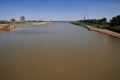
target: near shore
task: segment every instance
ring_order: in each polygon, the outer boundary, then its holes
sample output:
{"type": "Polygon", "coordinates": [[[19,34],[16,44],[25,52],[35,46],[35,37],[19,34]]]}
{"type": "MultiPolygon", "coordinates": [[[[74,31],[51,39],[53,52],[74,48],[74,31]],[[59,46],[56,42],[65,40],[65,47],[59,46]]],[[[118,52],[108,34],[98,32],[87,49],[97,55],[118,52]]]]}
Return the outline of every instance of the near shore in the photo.
{"type": "Polygon", "coordinates": [[[90,30],[98,32],[105,34],[106,34],[113,37],[120,38],[120,33],[119,33],[105,29],[102,29],[95,27],[87,25],[85,25],[75,22],[73,22],[71,23],[77,25],[82,26],[90,30]]]}
{"type": "Polygon", "coordinates": [[[85,26],[90,30],[95,31],[109,35],[115,37],[120,38],[120,33],[114,32],[106,29],[102,29],[94,28],[90,26],[85,26]]]}

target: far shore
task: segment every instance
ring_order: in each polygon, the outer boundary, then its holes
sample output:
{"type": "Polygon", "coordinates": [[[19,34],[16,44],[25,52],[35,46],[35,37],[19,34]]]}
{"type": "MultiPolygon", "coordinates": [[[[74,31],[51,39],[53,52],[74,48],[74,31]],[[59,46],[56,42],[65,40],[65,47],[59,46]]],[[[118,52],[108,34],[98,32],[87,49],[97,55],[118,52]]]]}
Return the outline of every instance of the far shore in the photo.
{"type": "Polygon", "coordinates": [[[113,37],[120,38],[120,33],[119,33],[105,29],[102,29],[90,26],[86,25],[75,24],[74,21],[72,24],[78,25],[86,28],[92,31],[100,32],[101,33],[106,34],[113,37]]]}
{"type": "Polygon", "coordinates": [[[3,23],[5,24],[0,24],[0,31],[4,31],[8,30],[15,29],[15,25],[11,24],[3,23]]]}
{"type": "Polygon", "coordinates": [[[37,22],[32,21],[28,22],[30,21],[26,21],[24,22],[10,22],[0,23],[0,31],[4,31],[8,30],[15,29],[15,25],[18,24],[29,24],[33,26],[38,26],[48,24],[54,23],[51,21],[39,21],[41,22],[37,21],[37,22]]]}
{"type": "Polygon", "coordinates": [[[36,26],[48,24],[54,23],[52,22],[48,21],[50,22],[32,22],[31,25],[36,26]]]}
{"type": "Polygon", "coordinates": [[[53,21],[25,21],[23,22],[17,21],[15,22],[11,22],[9,23],[16,24],[28,24],[34,26],[38,26],[42,25],[49,24],[53,23],[53,21]]]}

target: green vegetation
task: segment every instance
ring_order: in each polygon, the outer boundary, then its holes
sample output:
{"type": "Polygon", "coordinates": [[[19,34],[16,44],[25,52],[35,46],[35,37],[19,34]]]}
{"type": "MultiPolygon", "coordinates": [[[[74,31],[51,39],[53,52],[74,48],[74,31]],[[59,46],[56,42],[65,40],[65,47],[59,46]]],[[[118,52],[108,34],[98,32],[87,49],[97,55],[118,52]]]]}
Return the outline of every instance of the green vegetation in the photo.
{"type": "Polygon", "coordinates": [[[30,21],[23,21],[25,22],[18,21],[14,20],[16,19],[11,19],[11,21],[2,21],[1,19],[0,24],[31,24],[40,22],[44,22],[40,20],[38,21],[34,20],[30,21]]]}
{"type": "Polygon", "coordinates": [[[18,21],[14,22],[12,22],[10,23],[17,24],[32,24],[34,22],[26,21],[24,22],[18,21]]]}
{"type": "Polygon", "coordinates": [[[35,23],[40,22],[44,22],[41,20],[37,20],[25,21],[17,21],[13,18],[12,17],[11,21],[0,20],[0,24],[31,24],[37,22],[35,23]]]}
{"type": "Polygon", "coordinates": [[[10,24],[10,22],[2,20],[0,20],[0,24],[10,24]]]}
{"type": "Polygon", "coordinates": [[[13,18],[13,19],[10,20],[13,22],[17,21],[13,18]]]}
{"type": "Polygon", "coordinates": [[[110,22],[110,26],[120,26],[120,15],[117,16],[112,18],[112,20],[110,22]]]}
{"type": "Polygon", "coordinates": [[[96,20],[98,19],[93,19],[89,20],[91,19],[87,20],[83,20],[72,22],[74,24],[84,26],[89,26],[99,28],[104,28],[105,27],[107,23],[107,19],[105,18],[100,19],[96,20]]]}
{"type": "Polygon", "coordinates": [[[85,20],[80,20],[80,22],[86,22],[84,23],[94,24],[105,25],[107,23],[107,19],[105,18],[101,18],[103,19],[97,19],[99,20],[95,19],[85,20]]]}
{"type": "Polygon", "coordinates": [[[120,33],[120,15],[117,16],[112,18],[110,22],[108,23],[106,18],[99,19],[95,19],[81,20],[73,22],[70,23],[77,25],[84,26],[86,26],[84,27],[89,26],[102,29],[108,29],[113,31],[118,32],[120,33]]]}
{"type": "Polygon", "coordinates": [[[4,21],[0,20],[0,24],[4,23],[4,21]]]}

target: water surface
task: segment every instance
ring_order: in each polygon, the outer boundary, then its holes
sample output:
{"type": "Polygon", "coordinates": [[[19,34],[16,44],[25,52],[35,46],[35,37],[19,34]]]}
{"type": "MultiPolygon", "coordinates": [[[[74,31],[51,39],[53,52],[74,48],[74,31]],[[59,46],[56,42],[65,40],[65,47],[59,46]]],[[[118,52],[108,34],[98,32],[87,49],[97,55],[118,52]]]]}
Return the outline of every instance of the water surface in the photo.
{"type": "Polygon", "coordinates": [[[112,37],[111,37],[107,35],[92,31],[88,31],[88,30],[82,27],[70,24],[69,22],[55,22],[55,23],[47,25],[36,26],[26,25],[17,25],[17,28],[13,30],[9,31],[0,32],[0,80],[120,80],[120,39],[112,37]]]}

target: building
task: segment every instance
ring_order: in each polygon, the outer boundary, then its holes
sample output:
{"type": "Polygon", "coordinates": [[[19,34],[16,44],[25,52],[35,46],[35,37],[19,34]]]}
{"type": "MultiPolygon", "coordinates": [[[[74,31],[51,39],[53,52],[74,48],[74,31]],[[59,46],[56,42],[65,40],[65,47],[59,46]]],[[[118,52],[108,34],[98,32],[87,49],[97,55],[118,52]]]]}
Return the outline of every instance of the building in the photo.
{"type": "Polygon", "coordinates": [[[25,22],[25,17],[23,16],[21,16],[20,19],[21,22],[25,22]]]}

